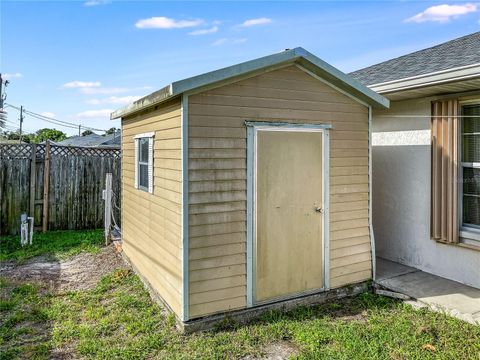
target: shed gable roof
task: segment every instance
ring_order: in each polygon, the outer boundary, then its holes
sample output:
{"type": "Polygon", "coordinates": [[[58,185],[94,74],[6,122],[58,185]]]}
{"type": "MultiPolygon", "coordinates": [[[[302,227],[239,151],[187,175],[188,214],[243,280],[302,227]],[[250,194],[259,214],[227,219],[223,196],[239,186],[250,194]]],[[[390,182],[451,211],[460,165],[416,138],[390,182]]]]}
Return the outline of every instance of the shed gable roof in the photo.
{"type": "Polygon", "coordinates": [[[129,115],[155,105],[186,92],[198,91],[209,86],[217,85],[234,81],[238,78],[280,66],[291,64],[297,64],[301,66],[305,69],[361,101],[373,106],[383,108],[389,107],[389,100],[368,88],[350,76],[344,73],[300,47],[296,48],[217,70],[175,82],[145,97],[140,99],[129,105],[116,111],[111,114],[111,120],[129,115]]]}
{"type": "Polygon", "coordinates": [[[354,78],[364,84],[370,86],[396,80],[404,79],[413,77],[472,65],[476,64],[480,64],[480,31],[425,49],[421,50],[376,64],[353,72],[349,74],[354,78]]]}

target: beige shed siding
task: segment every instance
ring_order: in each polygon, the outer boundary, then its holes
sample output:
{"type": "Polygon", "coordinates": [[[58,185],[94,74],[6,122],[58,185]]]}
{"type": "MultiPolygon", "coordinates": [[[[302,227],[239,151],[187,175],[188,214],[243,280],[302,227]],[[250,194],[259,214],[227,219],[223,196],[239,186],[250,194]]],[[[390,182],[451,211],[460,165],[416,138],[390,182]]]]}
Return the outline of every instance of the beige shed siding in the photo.
{"type": "Polygon", "coordinates": [[[290,66],[195,95],[189,96],[189,232],[189,278],[190,318],[246,307],[246,135],[245,120],[278,121],[313,123],[331,123],[333,127],[330,140],[330,286],[334,288],[371,278],[370,237],[368,223],[368,108],[315,79],[296,67],[290,66]]]}
{"type": "Polygon", "coordinates": [[[181,294],[182,288],[181,255],[181,206],[182,202],[181,143],[181,108],[180,101],[176,100],[156,110],[122,120],[122,225],[123,249],[132,263],[155,289],[177,315],[181,316],[181,294]],[[154,132],[154,190],[153,194],[134,188],[134,136],[146,132],[154,132]]]}

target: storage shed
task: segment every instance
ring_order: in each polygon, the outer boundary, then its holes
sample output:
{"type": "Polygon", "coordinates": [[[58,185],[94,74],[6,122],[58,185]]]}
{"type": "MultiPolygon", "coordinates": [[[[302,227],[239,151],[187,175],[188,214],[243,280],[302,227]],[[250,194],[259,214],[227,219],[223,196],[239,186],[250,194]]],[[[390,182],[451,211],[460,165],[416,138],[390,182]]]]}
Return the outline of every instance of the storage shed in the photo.
{"type": "Polygon", "coordinates": [[[385,108],[390,105],[388,100],[300,47],[175,82],[113,113],[111,119],[122,118],[122,233],[124,254],[144,280],[184,324],[210,318],[215,314],[247,312],[277,304],[285,304],[294,299],[308,299],[333,290],[372,279],[374,271],[370,200],[371,172],[370,123],[372,107],[385,108]]]}

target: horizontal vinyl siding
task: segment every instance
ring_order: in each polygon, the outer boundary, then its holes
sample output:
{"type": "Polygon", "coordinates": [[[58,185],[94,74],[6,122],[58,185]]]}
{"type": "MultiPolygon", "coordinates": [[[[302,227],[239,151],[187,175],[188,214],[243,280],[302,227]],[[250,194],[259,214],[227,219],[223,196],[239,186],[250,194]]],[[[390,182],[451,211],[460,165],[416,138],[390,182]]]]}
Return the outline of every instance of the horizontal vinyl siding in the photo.
{"type": "Polygon", "coordinates": [[[122,226],[123,248],[131,262],[179,317],[181,313],[181,293],[182,289],[181,256],[181,200],[182,184],[181,161],[181,113],[179,100],[164,104],[159,110],[152,111],[122,120],[122,226]],[[154,132],[154,190],[153,194],[134,188],[134,136],[146,132],[154,132]]]}
{"type": "Polygon", "coordinates": [[[190,257],[189,261],[190,281],[190,314],[192,318],[218,312],[246,307],[246,135],[245,120],[270,121],[283,121],[303,123],[331,123],[333,127],[330,138],[330,200],[331,204],[330,245],[330,287],[337,287],[371,278],[370,238],[368,224],[368,109],[293,66],[260,75],[198,94],[189,96],[189,185],[190,257]]]}

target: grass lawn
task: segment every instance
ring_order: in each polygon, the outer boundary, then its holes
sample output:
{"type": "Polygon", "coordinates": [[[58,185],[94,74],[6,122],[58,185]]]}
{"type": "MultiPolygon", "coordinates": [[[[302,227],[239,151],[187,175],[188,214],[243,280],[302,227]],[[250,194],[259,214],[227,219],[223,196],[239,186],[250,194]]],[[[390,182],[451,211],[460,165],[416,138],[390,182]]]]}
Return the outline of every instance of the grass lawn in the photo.
{"type": "Polygon", "coordinates": [[[11,260],[23,261],[36,256],[42,256],[53,257],[61,259],[75,255],[83,251],[93,253],[99,252],[104,242],[103,235],[103,230],[88,230],[86,231],[52,231],[45,233],[35,232],[33,237],[32,246],[21,247],[19,236],[0,236],[0,261],[11,260]]]}
{"type": "MultiPolygon", "coordinates": [[[[352,298],[311,307],[302,307],[286,313],[276,311],[268,313],[249,326],[239,326],[231,321],[226,321],[214,331],[182,336],[176,329],[174,318],[163,311],[161,307],[152,301],[137,276],[126,268],[116,270],[103,278],[94,288],[84,291],[51,293],[39,284],[15,283],[5,278],[0,281],[0,359],[21,358],[48,358],[52,356],[63,358],[134,359],[156,358],[169,359],[213,359],[240,358],[247,355],[261,355],[266,345],[279,342],[287,342],[297,349],[297,359],[480,359],[480,326],[471,325],[445,315],[424,310],[415,310],[401,302],[369,293],[352,298]]],[[[70,247],[67,252],[75,253],[75,247],[70,247]]]]}

